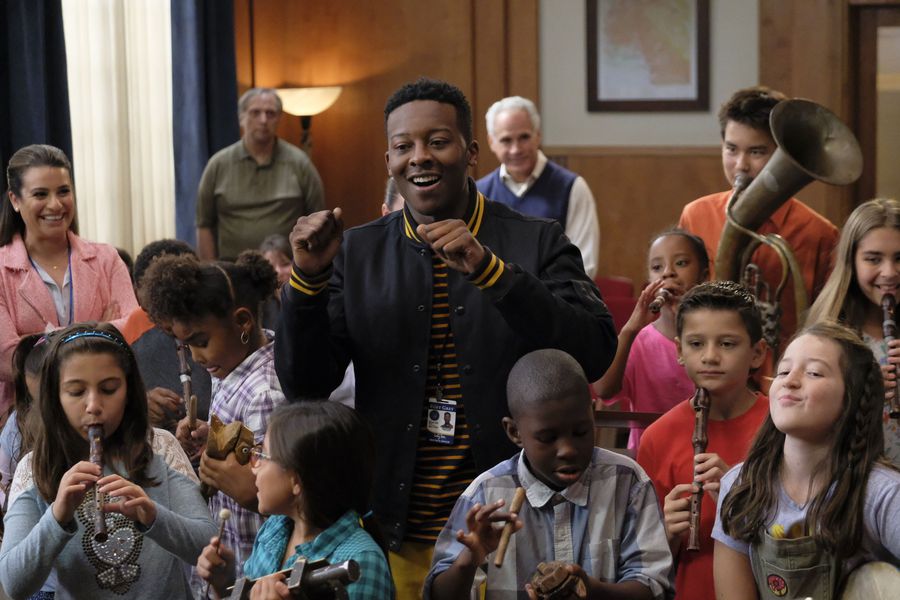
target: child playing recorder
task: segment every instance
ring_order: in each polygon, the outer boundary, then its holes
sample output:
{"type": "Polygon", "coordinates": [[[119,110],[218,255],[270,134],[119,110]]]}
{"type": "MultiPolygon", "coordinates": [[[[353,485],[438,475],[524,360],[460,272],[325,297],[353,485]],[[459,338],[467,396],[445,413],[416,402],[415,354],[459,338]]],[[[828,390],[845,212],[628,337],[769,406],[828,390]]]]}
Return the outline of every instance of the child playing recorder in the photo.
{"type": "MultiPolygon", "coordinates": [[[[709,277],[709,260],[703,240],[681,229],[671,229],[660,234],[653,239],[648,252],[648,278],[650,282],[640,295],[633,312],[619,334],[615,358],[606,373],[592,385],[594,390],[607,404],[620,401],[624,410],[656,412],[664,413],[680,402],[693,391],[694,386],[681,364],[677,362],[675,314],[680,300],[685,293],[709,277]],[[652,313],[651,305],[662,292],[665,303],[657,307],[658,317],[652,313]]],[[[636,452],[643,429],[631,429],[627,448],[636,452]]]]}
{"type": "Polygon", "coordinates": [[[895,369],[900,362],[900,339],[886,341],[883,328],[885,296],[900,297],[900,202],[893,199],[880,198],[863,203],[852,212],[842,229],[835,257],[834,268],[820,295],[810,309],[806,325],[825,320],[837,321],[855,330],[874,353],[885,377],[886,398],[883,407],[884,447],[886,458],[900,468],[900,421],[890,417],[891,400],[896,393],[895,369]]]}
{"type": "Polygon", "coordinates": [[[719,509],[713,535],[715,539],[715,580],[718,600],[742,600],[773,597],[826,599],[874,597],[873,592],[839,593],[849,572],[864,562],[881,561],[900,567],[900,473],[883,459],[881,417],[884,394],[881,372],[866,344],[850,329],[829,321],[819,321],[796,335],[781,358],[770,390],[769,413],[744,462],[730,470],[722,479],[719,509]]]}
{"type": "Polygon", "coordinates": [[[528,583],[539,562],[556,561],[566,562],[570,573],[585,582],[589,598],[669,598],[672,593],[672,564],[655,492],[643,470],[629,458],[594,447],[593,411],[584,373],[574,358],[559,350],[546,349],[525,354],[511,370],[506,388],[511,416],[503,420],[508,437],[523,451],[479,476],[460,497],[436,543],[433,563],[425,584],[425,599],[464,598],[486,578],[486,599],[517,598],[523,589],[536,598],[528,583]],[[519,530],[511,539],[502,569],[492,564],[499,537],[495,523],[513,521],[519,530]],[[502,510],[519,486],[525,489],[527,498],[516,515],[502,510]]]}
{"type": "Polygon", "coordinates": [[[0,584],[13,599],[27,597],[39,590],[53,570],[58,578],[54,586],[57,597],[105,598],[185,598],[191,594],[182,565],[192,563],[215,528],[195,483],[168,465],[164,457],[154,451],[150,438],[146,394],[133,353],[112,325],[78,324],[58,332],[51,343],[42,368],[33,451],[19,463],[17,474],[26,469],[33,474],[33,485],[14,499],[5,518],[6,530],[0,555],[0,584]],[[88,439],[92,429],[102,437],[102,461],[98,461],[88,439]],[[97,492],[105,498],[105,502],[94,502],[97,492]]]}
{"type": "Polygon", "coordinates": [[[686,400],[670,410],[645,431],[638,450],[638,461],[646,470],[663,502],[666,532],[677,566],[675,584],[678,598],[714,600],[712,573],[712,542],[710,535],[715,518],[715,503],[720,479],[731,465],[743,459],[758,428],[767,415],[768,403],[764,395],[752,392],[747,384],[751,370],[760,366],[765,356],[765,343],[762,339],[761,318],[753,297],[741,285],[726,281],[700,284],[683,297],[676,318],[678,357],[696,386],[707,391],[710,405],[707,422],[707,451],[695,456],[692,441],[695,425],[695,413],[690,400],[686,400]],[[700,483],[704,492],[699,513],[699,551],[687,551],[690,495],[700,483]]]}

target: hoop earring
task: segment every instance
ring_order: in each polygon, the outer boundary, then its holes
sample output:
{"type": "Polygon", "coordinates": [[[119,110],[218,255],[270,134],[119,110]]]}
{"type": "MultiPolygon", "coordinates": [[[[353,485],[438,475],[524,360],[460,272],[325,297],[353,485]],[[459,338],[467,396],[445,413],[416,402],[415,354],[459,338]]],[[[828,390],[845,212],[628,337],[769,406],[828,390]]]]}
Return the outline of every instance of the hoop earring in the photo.
{"type": "Polygon", "coordinates": [[[243,345],[247,345],[249,341],[249,334],[247,330],[243,331],[240,337],[240,340],[243,345]]]}

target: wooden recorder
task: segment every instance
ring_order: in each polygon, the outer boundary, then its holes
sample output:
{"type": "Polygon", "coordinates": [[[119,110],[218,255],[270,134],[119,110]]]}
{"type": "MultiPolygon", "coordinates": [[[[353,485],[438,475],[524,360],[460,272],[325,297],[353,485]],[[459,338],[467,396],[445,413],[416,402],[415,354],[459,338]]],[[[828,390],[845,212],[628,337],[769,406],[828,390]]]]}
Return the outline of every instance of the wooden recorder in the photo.
{"type": "MultiPolygon", "coordinates": [[[[90,463],[100,466],[102,478],[103,460],[103,425],[92,425],[88,427],[88,438],[90,446],[89,457],[90,463]]],[[[94,540],[99,543],[105,543],[108,538],[105,515],[103,508],[103,497],[95,485],[94,494],[94,540]]]]}
{"type": "Polygon", "coordinates": [[[654,314],[658,314],[671,296],[673,294],[668,289],[660,288],[656,296],[649,306],[649,310],[654,314]]]}
{"type": "MultiPolygon", "coordinates": [[[[695,423],[692,441],[695,456],[706,451],[708,442],[707,429],[710,404],[708,392],[703,388],[697,388],[691,405],[695,412],[695,423]]],[[[700,529],[700,516],[703,493],[702,485],[698,484],[701,488],[692,494],[690,504],[689,538],[687,547],[687,551],[699,551],[700,547],[699,537],[700,529]]]]}
{"type": "Polygon", "coordinates": [[[180,342],[176,342],[176,350],[179,362],[179,374],[183,389],[183,397],[189,422],[189,426],[191,430],[196,429],[197,409],[197,399],[192,390],[192,371],[189,363],[187,359],[187,350],[186,345],[180,342]]]}
{"type": "MultiPolygon", "coordinates": [[[[896,301],[894,295],[889,293],[883,296],[881,304],[883,312],[883,334],[885,344],[889,346],[890,342],[896,338],[897,332],[897,327],[895,319],[895,315],[896,301]]],[[[896,419],[900,419],[900,373],[895,367],[895,374],[899,377],[895,380],[893,397],[890,402],[889,414],[890,418],[896,419]]]]}

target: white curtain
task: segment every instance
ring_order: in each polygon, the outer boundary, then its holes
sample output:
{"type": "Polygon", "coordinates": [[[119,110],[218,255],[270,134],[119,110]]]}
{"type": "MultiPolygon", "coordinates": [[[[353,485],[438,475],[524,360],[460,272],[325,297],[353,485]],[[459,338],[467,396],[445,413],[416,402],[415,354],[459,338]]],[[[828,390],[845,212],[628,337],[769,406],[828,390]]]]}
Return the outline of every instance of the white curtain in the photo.
{"type": "Polygon", "coordinates": [[[172,125],[172,92],[170,0],[62,0],[63,8],[77,201],[81,236],[89,240],[109,243],[130,251],[133,255],[149,242],[175,235],[174,200],[175,194],[172,125]]]}

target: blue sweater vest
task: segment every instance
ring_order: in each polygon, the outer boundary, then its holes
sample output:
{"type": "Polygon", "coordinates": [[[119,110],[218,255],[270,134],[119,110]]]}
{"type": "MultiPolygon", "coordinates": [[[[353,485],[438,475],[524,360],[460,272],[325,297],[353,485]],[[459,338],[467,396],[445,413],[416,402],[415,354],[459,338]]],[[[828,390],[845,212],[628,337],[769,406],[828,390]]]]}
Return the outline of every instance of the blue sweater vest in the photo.
{"type": "Polygon", "coordinates": [[[477,181],[477,189],[488,198],[502,203],[521,213],[533,216],[556,219],[565,230],[570,195],[573,184],[578,175],[548,160],[544,169],[532,187],[520,198],[511,192],[501,180],[499,168],[477,181]]]}

